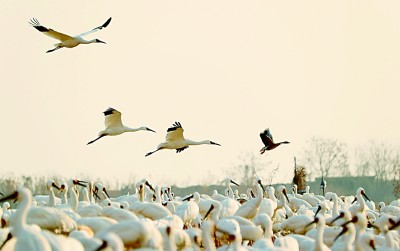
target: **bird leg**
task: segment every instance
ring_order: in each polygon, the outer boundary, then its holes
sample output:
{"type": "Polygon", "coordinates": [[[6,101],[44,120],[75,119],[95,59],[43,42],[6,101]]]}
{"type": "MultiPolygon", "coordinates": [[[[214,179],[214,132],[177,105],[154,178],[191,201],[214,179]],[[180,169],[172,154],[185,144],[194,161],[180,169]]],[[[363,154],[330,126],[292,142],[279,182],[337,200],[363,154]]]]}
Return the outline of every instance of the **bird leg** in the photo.
{"type": "Polygon", "coordinates": [[[158,149],[154,151],[146,153],[145,156],[146,157],[156,152],[162,148],[158,149]]]}
{"type": "Polygon", "coordinates": [[[52,52],[61,48],[63,47],[58,46],[53,49],[46,51],[46,53],[52,52]]]}
{"type": "Polygon", "coordinates": [[[1,243],[0,250],[1,250],[6,243],[14,237],[12,236],[11,232],[9,232],[6,238],[2,244],[1,243]]]}
{"type": "Polygon", "coordinates": [[[87,143],[87,145],[91,144],[103,137],[107,135],[105,134],[100,135],[98,138],[97,138],[87,143]]]}

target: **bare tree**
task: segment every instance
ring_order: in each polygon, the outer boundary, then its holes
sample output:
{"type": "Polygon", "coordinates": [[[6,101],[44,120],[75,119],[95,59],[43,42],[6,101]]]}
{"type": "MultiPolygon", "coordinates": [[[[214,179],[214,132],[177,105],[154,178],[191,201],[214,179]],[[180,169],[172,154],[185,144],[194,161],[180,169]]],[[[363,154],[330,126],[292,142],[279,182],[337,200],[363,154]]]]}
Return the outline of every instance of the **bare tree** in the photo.
{"type": "Polygon", "coordinates": [[[346,144],[335,139],[324,138],[318,137],[312,137],[308,142],[309,148],[305,149],[304,154],[304,159],[306,166],[310,167],[310,174],[316,176],[320,175],[324,177],[339,176],[346,176],[350,175],[348,160],[348,150],[346,144]]]}
{"type": "MultiPolygon", "coordinates": [[[[239,157],[241,164],[236,165],[231,169],[227,171],[227,175],[235,179],[239,180],[241,185],[252,187],[255,183],[255,173],[263,177],[268,168],[266,168],[270,165],[270,161],[266,162],[262,162],[260,158],[255,156],[254,153],[246,153],[239,157]]],[[[268,175],[274,176],[277,170],[272,170],[268,175]]],[[[267,180],[272,182],[272,180],[267,180]]]]}
{"type": "Polygon", "coordinates": [[[357,173],[361,176],[373,175],[379,180],[387,180],[395,178],[395,172],[399,169],[400,165],[400,153],[399,148],[389,144],[383,142],[371,141],[366,147],[361,147],[356,150],[356,163],[357,173]]]}

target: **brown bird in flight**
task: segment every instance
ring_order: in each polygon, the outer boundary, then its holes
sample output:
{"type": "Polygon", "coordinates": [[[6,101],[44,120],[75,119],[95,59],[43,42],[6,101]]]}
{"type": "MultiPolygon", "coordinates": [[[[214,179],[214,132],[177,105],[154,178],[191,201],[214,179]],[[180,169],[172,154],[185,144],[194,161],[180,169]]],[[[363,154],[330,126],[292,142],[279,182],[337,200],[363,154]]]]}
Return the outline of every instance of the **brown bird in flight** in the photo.
{"type": "Polygon", "coordinates": [[[260,150],[260,154],[262,154],[266,151],[272,150],[282,144],[288,144],[291,142],[285,141],[277,143],[274,143],[272,135],[270,132],[269,127],[262,132],[260,134],[261,139],[265,146],[260,150]]]}

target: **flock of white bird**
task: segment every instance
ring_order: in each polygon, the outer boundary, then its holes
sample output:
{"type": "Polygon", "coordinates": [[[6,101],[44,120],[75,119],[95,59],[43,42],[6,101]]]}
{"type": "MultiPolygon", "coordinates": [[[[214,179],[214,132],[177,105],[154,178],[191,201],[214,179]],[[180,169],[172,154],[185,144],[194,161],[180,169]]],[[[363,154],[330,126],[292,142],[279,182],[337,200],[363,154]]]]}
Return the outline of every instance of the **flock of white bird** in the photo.
{"type": "MultiPolygon", "coordinates": [[[[0,250],[75,250],[116,250],[299,250],[303,251],[322,250],[400,250],[400,199],[387,204],[380,202],[377,207],[368,198],[363,188],[358,188],[354,195],[342,196],[329,192],[322,196],[312,194],[308,191],[301,195],[297,193],[297,187],[293,186],[289,195],[284,185],[264,187],[260,179],[255,177],[256,181],[253,188],[248,188],[248,194],[240,194],[232,189],[231,184],[239,185],[230,179],[225,180],[226,187],[225,194],[219,194],[216,190],[212,195],[195,193],[181,197],[175,196],[170,187],[152,186],[145,180],[136,183],[136,192],[112,199],[102,184],[71,179],[59,185],[51,179],[47,185],[49,195],[33,195],[29,189],[22,187],[11,194],[0,198],[3,205],[1,209],[0,250]],[[17,209],[11,209],[9,199],[14,199],[13,203],[17,203],[17,209]]],[[[111,21],[110,17],[104,24],[77,36],[70,36],[41,25],[37,19],[32,19],[30,24],[40,32],[60,41],[54,48],[46,52],[52,52],[61,48],[72,48],[81,44],[106,43],[98,39],[84,40],[84,36],[107,27],[111,21]]],[[[184,138],[182,125],[176,121],[167,131],[166,140],[158,145],[156,149],[146,154],[148,156],[162,149],[173,149],[180,152],[192,145],[221,145],[209,140],[195,141],[184,138]]],[[[99,133],[97,138],[87,143],[91,144],[105,136],[115,136],[126,132],[145,131],[156,132],[145,126],[134,128],[123,125],[120,111],[110,108],[105,111],[105,129],[99,133]]],[[[260,150],[261,154],[289,141],[275,143],[268,128],[260,134],[264,147],[260,150]]]]}
{"type": "Polygon", "coordinates": [[[238,190],[231,187],[240,185],[228,178],[224,180],[226,187],[224,196],[216,191],[211,194],[201,194],[197,192],[180,197],[175,195],[169,186],[152,186],[145,178],[135,184],[136,189],[134,193],[114,198],[110,197],[104,185],[72,179],[60,185],[50,179],[47,184],[49,195],[33,195],[29,189],[23,187],[9,195],[3,196],[0,200],[3,204],[0,214],[1,221],[0,238],[0,250],[88,250],[92,251],[99,250],[208,250],[299,250],[303,251],[320,250],[400,250],[400,198],[387,205],[381,201],[376,208],[375,203],[368,198],[364,189],[360,187],[356,190],[354,195],[341,196],[329,191],[325,196],[315,195],[307,191],[301,195],[297,193],[297,186],[293,186],[289,195],[284,185],[265,187],[257,176],[254,188],[247,188],[247,194],[239,194],[238,190]],[[17,204],[17,209],[10,209],[9,200],[17,204]]]}

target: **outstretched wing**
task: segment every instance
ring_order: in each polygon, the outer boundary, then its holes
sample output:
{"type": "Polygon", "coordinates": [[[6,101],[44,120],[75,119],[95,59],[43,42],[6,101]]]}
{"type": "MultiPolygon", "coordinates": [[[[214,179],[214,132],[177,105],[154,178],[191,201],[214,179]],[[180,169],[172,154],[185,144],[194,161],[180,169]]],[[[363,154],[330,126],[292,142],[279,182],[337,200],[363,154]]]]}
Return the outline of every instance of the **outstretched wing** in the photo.
{"type": "Polygon", "coordinates": [[[267,146],[273,144],[273,139],[271,134],[269,130],[269,128],[266,129],[262,132],[260,134],[261,139],[265,146],[267,146]]]}
{"type": "Polygon", "coordinates": [[[84,36],[100,30],[108,26],[111,21],[112,18],[110,17],[104,24],[93,29],[84,33],[77,35],[80,36],[84,36]]]}
{"type": "Polygon", "coordinates": [[[113,108],[109,107],[106,111],[103,112],[105,116],[105,126],[106,128],[115,127],[121,127],[123,126],[121,118],[121,113],[113,108]]]}
{"type": "Polygon", "coordinates": [[[68,40],[73,39],[71,36],[58,32],[52,29],[47,28],[41,25],[37,19],[35,18],[34,18],[30,20],[29,24],[30,24],[39,31],[46,35],[58,40],[62,42],[68,40]]]}
{"type": "Polygon", "coordinates": [[[166,141],[184,140],[183,134],[183,130],[184,131],[180,123],[179,122],[175,122],[171,127],[167,129],[166,141]]]}

